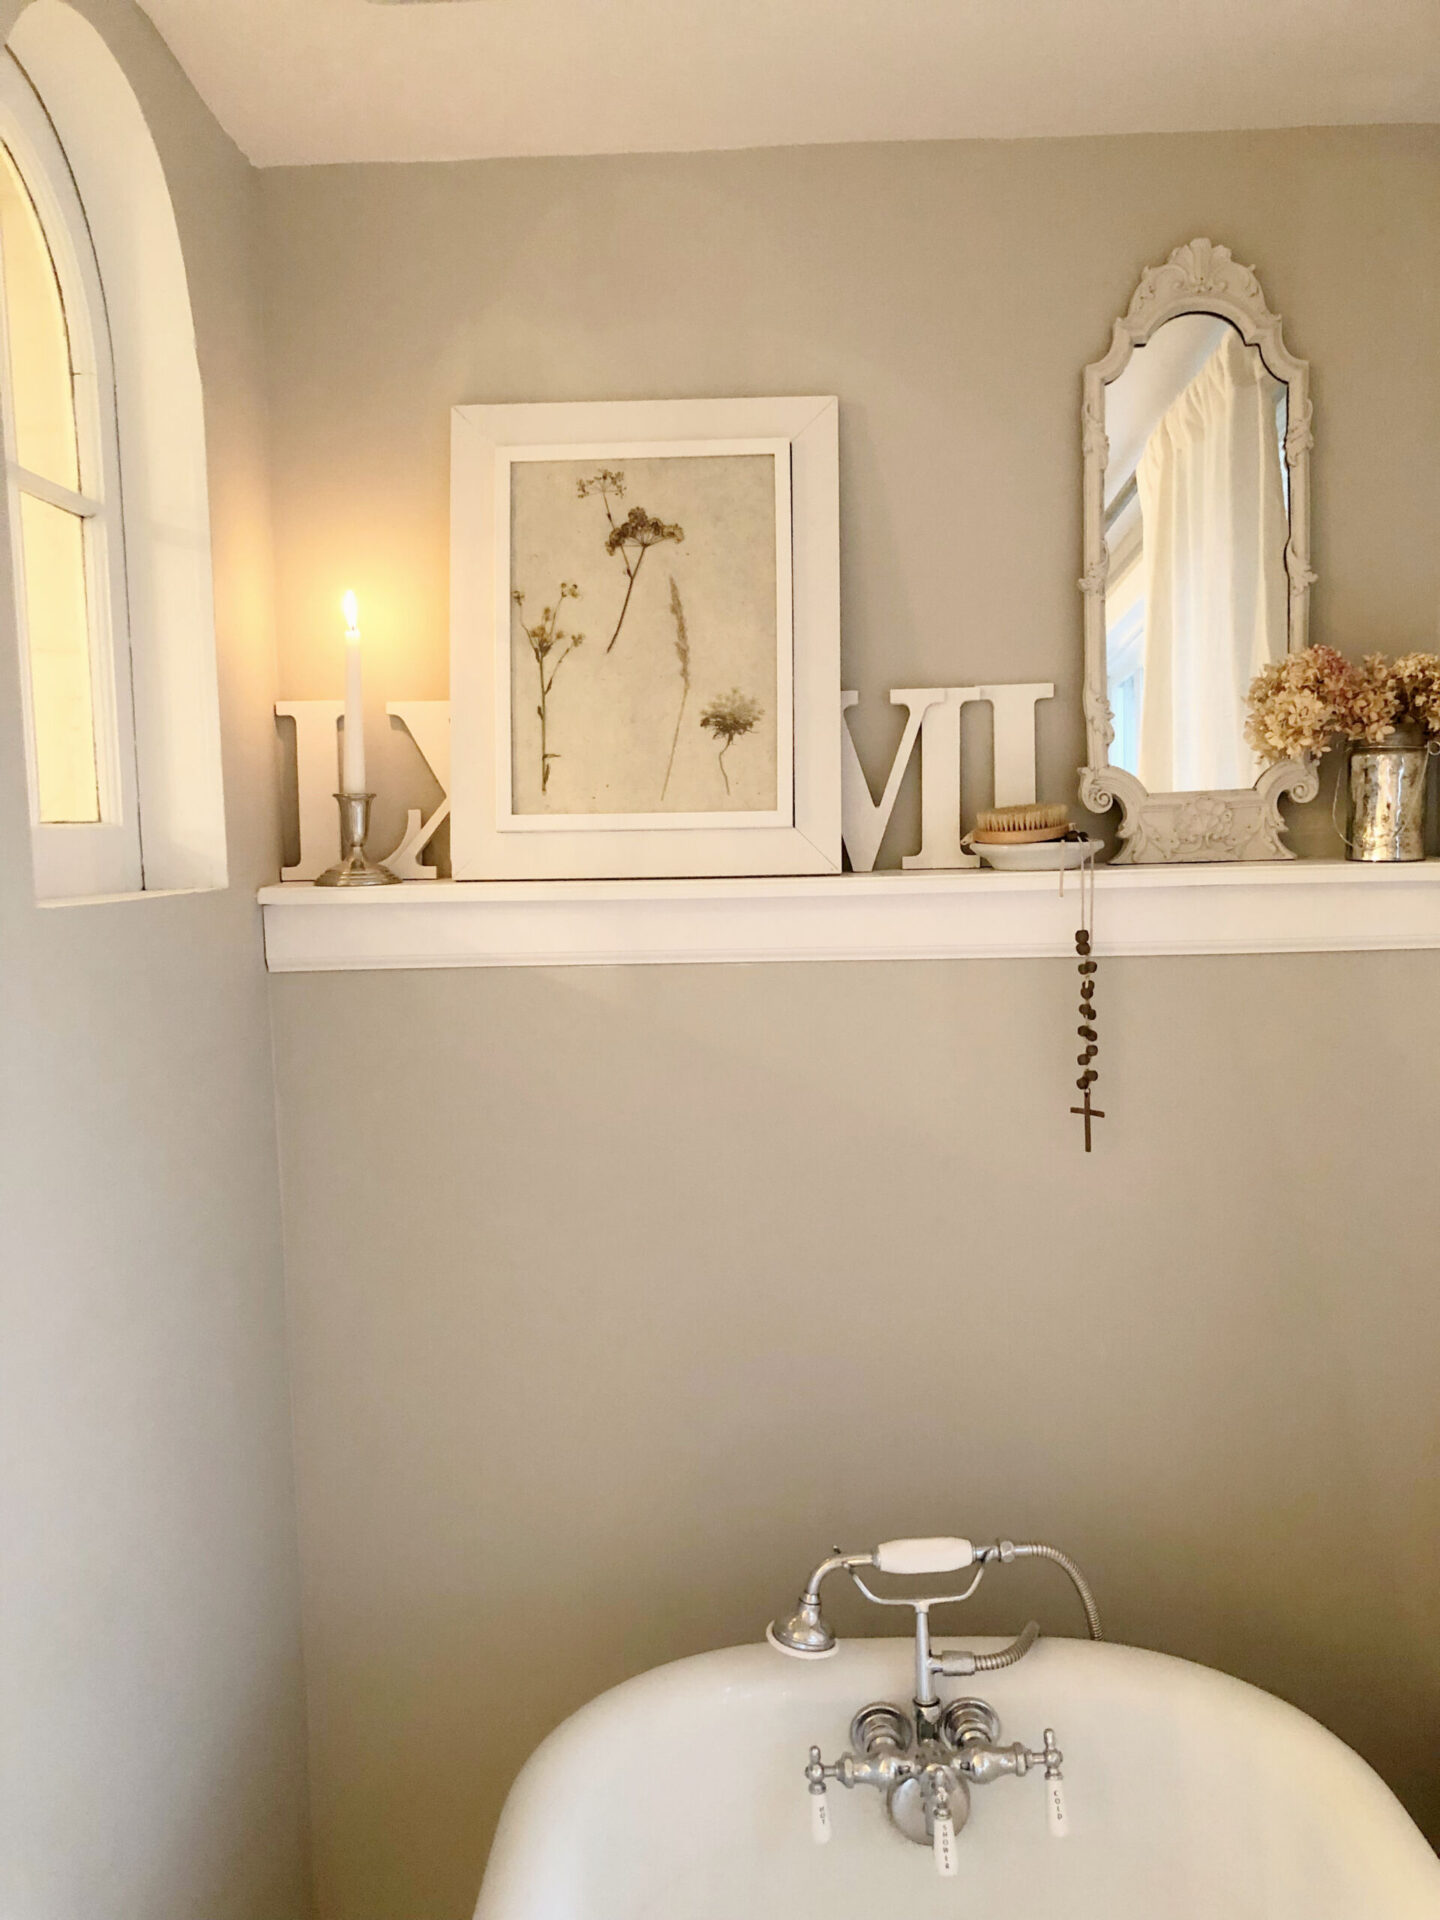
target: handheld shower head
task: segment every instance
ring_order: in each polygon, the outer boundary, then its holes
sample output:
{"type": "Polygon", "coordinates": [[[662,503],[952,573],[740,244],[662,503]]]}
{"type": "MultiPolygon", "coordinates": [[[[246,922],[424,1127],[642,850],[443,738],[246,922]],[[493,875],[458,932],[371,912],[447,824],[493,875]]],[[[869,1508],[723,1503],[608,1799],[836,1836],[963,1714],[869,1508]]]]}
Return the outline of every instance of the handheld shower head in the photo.
{"type": "Polygon", "coordinates": [[[784,1620],[772,1621],[766,1630],[766,1638],[771,1645],[783,1653],[802,1659],[816,1659],[826,1657],[838,1651],[838,1642],[822,1616],[817,1595],[811,1591],[801,1596],[794,1614],[784,1620]]]}
{"type": "Polygon", "coordinates": [[[798,1600],[795,1612],[786,1619],[772,1621],[766,1631],[766,1638],[777,1650],[799,1658],[814,1659],[828,1656],[837,1651],[838,1641],[821,1613],[819,1593],[822,1582],[830,1572],[875,1563],[873,1554],[843,1555],[837,1551],[816,1569],[798,1600]]]}

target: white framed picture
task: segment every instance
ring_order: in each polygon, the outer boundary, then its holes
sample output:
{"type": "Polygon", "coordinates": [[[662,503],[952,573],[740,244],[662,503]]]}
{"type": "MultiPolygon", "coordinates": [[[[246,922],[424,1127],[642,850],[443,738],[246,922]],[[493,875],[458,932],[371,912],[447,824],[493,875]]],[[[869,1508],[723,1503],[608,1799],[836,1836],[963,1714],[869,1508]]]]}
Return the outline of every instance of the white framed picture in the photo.
{"type": "Polygon", "coordinates": [[[452,861],[456,879],[710,876],[840,871],[840,767],[837,402],[829,397],[459,406],[452,414],[452,861]]]}

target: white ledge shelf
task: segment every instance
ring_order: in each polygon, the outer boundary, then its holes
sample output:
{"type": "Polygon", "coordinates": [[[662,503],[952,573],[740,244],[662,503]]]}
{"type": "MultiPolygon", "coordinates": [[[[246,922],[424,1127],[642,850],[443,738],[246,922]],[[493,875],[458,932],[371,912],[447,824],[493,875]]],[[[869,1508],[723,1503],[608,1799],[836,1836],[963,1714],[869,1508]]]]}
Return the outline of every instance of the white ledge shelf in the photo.
{"type": "MultiPolygon", "coordinates": [[[[1038,958],[1071,954],[1078,909],[1077,876],[1067,875],[1063,901],[1055,874],[1004,874],[973,870],[740,879],[406,883],[402,886],[346,891],[290,883],[261,890],[267,963],[272,972],[592,964],[601,965],[958,958],[1038,958]]],[[[1172,955],[1440,948],[1440,860],[1380,867],[1322,860],[1243,865],[1103,867],[1097,872],[1096,949],[1100,955],[1172,955]]]]}

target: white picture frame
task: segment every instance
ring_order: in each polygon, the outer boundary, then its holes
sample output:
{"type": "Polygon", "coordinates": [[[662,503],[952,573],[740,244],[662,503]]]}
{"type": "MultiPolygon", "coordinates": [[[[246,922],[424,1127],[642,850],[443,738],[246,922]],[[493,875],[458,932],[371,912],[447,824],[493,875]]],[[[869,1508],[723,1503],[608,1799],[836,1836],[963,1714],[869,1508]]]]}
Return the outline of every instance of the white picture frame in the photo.
{"type": "MultiPolygon", "coordinates": [[[[838,517],[838,405],[832,396],[721,400],[559,403],[457,407],[452,410],[452,777],[452,866],[456,880],[730,876],[829,873],[841,871],[841,780],[838,517]],[[774,461],[774,721],[764,766],[764,800],[668,811],[559,811],[535,794],[533,742],[524,747],[528,796],[520,803],[516,717],[534,732],[530,706],[519,707],[512,545],[512,484],[517,466],[547,462],[556,477],[585,465],[596,470],[732,455],[774,461]]],[[[649,618],[658,618],[658,569],[647,581],[649,618]]],[[[538,740],[542,796],[553,759],[538,740]]],[[[605,643],[588,641],[592,660],[605,643]]]]}

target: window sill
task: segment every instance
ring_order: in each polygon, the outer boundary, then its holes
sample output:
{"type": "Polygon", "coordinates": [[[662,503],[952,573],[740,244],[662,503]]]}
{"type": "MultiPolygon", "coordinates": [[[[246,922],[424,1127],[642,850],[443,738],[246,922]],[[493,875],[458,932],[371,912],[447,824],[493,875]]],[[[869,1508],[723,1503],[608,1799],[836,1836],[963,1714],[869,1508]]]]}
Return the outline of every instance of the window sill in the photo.
{"type": "MultiPolygon", "coordinates": [[[[105,906],[145,901],[159,901],[221,893],[227,890],[224,882],[211,885],[171,888],[154,888],[112,893],[79,894],[36,899],[35,905],[42,910],[105,906]]],[[[299,891],[288,887],[283,889],[265,889],[263,893],[299,891]]]]}
{"type": "MultiPolygon", "coordinates": [[[[584,964],[649,964],[1061,956],[1071,952],[1079,902],[1075,875],[1068,875],[1062,900],[1056,874],[1005,874],[974,870],[743,879],[416,883],[350,892],[290,883],[261,890],[268,967],[274,972],[584,964]]],[[[1097,872],[1096,951],[1106,956],[1302,952],[1440,948],[1440,859],[1377,868],[1330,860],[1238,865],[1103,867],[1097,872]]]]}

